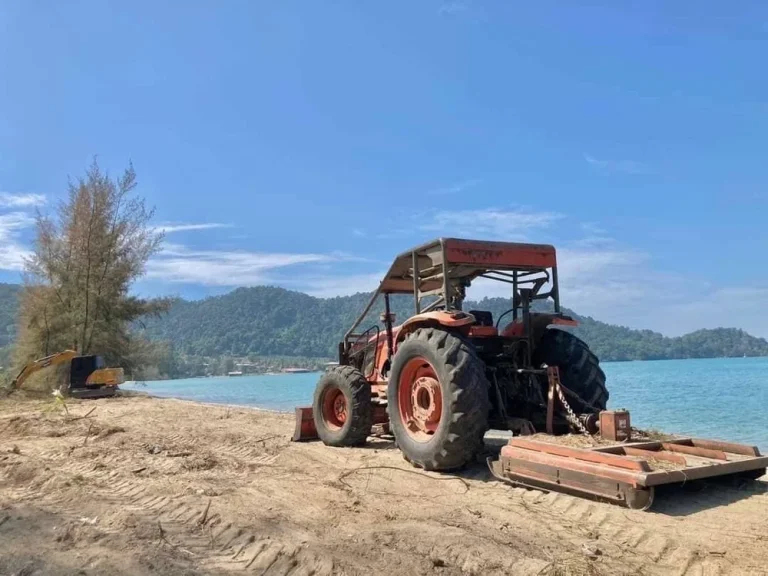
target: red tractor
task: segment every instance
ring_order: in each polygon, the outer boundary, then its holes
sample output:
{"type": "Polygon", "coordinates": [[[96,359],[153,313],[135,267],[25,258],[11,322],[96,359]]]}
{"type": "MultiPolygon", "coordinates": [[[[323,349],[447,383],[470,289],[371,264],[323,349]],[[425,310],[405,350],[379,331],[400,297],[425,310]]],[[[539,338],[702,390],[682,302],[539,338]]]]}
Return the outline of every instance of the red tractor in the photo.
{"type": "Polygon", "coordinates": [[[351,446],[365,443],[374,423],[388,423],[399,447],[408,461],[427,470],[447,470],[460,468],[482,451],[484,433],[490,428],[503,430],[565,432],[576,427],[592,427],[608,399],[604,374],[587,345],[569,332],[549,328],[554,325],[576,325],[575,321],[561,313],[555,249],[551,246],[452,239],[439,239],[399,255],[356,322],[339,345],[339,366],[329,369],[318,382],[311,414],[317,434],[327,446],[351,446]],[[494,321],[490,311],[462,310],[466,290],[474,280],[482,278],[510,284],[511,308],[494,321]],[[548,414],[548,366],[556,366],[571,413],[548,414]],[[389,302],[392,294],[413,294],[415,314],[397,327],[389,302]],[[355,332],[377,302],[382,295],[384,310],[379,324],[355,332]],[[552,311],[543,314],[530,310],[536,300],[548,300],[552,311]]]}
{"type": "Polygon", "coordinates": [[[598,360],[583,341],[556,326],[577,324],[561,313],[555,248],[546,245],[439,239],[399,255],[362,313],[339,345],[339,365],[328,370],[317,384],[312,407],[298,408],[294,440],[320,439],[329,446],[363,445],[375,425],[388,426],[407,461],[428,470],[460,469],[483,451],[486,430],[510,430],[515,434],[502,449],[498,459],[487,461],[494,477],[517,485],[563,491],[645,510],[651,506],[656,486],[729,475],[756,478],[765,474],[768,460],[756,447],[713,440],[670,436],[634,439],[627,411],[606,411],[608,393],[598,360]],[[511,289],[511,307],[494,320],[490,311],[462,310],[467,287],[478,278],[508,283],[511,289]],[[395,294],[413,294],[415,314],[396,327],[390,299],[395,294]],[[382,295],[384,303],[380,321],[362,332],[356,332],[382,295]],[[557,441],[553,436],[574,431],[586,436],[576,447],[557,441]],[[533,306],[537,301],[547,301],[548,306],[533,306]],[[601,439],[585,438],[600,432],[601,439]]]}

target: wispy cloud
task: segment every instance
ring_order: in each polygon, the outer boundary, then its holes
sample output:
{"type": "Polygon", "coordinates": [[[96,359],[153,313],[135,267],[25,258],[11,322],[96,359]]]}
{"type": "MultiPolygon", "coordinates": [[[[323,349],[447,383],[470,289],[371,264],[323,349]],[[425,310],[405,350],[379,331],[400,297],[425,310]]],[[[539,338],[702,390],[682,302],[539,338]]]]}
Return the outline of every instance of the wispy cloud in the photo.
{"type": "Polygon", "coordinates": [[[18,235],[20,231],[33,225],[35,221],[30,215],[22,212],[12,212],[0,215],[0,269],[15,271],[19,271],[23,269],[25,260],[31,254],[29,250],[19,242],[18,235]]]}
{"type": "Polygon", "coordinates": [[[595,249],[612,245],[614,241],[609,235],[608,231],[597,224],[593,222],[585,222],[580,224],[580,228],[585,236],[571,243],[575,248],[584,249],[595,249]]]}
{"type": "Polygon", "coordinates": [[[681,301],[669,302],[661,301],[653,317],[655,329],[671,335],[677,335],[704,328],[733,327],[742,329],[753,335],[768,338],[768,315],[764,312],[765,304],[768,300],[768,286],[744,286],[725,285],[706,288],[700,287],[693,293],[689,290],[681,301]]]}
{"type": "MultiPolygon", "coordinates": [[[[585,238],[557,243],[562,304],[582,314],[612,323],[657,330],[670,335],[719,326],[737,326],[759,335],[768,336],[766,316],[760,313],[762,303],[768,300],[768,288],[748,288],[736,286],[712,286],[678,274],[661,271],[654,264],[651,255],[630,246],[620,246],[595,223],[585,223],[581,228],[585,238]]],[[[147,277],[168,284],[179,283],[222,288],[259,285],[278,285],[323,298],[372,291],[382,278],[387,263],[368,261],[343,252],[317,253],[296,253],[195,249],[167,242],[163,251],[148,263],[147,277]]],[[[420,217],[414,219],[412,232],[421,233],[426,231],[491,239],[538,241],[535,232],[552,228],[564,216],[558,213],[520,208],[440,211],[420,217]]],[[[15,233],[33,222],[28,215],[17,212],[0,216],[0,267],[15,270],[22,268],[24,251],[13,239],[15,233]]],[[[510,297],[510,285],[479,278],[468,291],[469,298],[488,296],[510,297]]]]}
{"type": "Polygon", "coordinates": [[[442,15],[450,15],[455,14],[466,11],[469,7],[467,2],[457,1],[450,1],[444,2],[440,5],[438,9],[438,13],[442,15]]]}
{"type": "Polygon", "coordinates": [[[237,286],[262,284],[269,281],[267,272],[295,265],[339,261],[343,255],[274,253],[239,251],[194,250],[178,244],[167,244],[161,253],[147,264],[147,278],[160,279],[170,283],[182,283],[212,286],[237,286]]]}
{"type": "Polygon", "coordinates": [[[155,226],[155,230],[168,234],[186,231],[197,231],[213,229],[228,228],[233,227],[232,224],[216,223],[162,223],[155,226]]]}
{"type": "MultiPolygon", "coordinates": [[[[601,319],[600,311],[609,311],[614,307],[624,306],[643,297],[646,293],[647,285],[637,282],[637,274],[648,263],[648,255],[632,250],[623,250],[609,246],[597,248],[582,248],[577,244],[557,248],[558,272],[562,303],[583,314],[592,315],[596,313],[601,319]]],[[[511,297],[511,287],[504,283],[480,278],[474,282],[467,295],[472,298],[493,297],[511,297]]]]}
{"type": "Polygon", "coordinates": [[[428,195],[452,195],[461,193],[477,186],[481,183],[481,179],[469,179],[467,180],[461,181],[448,186],[434,189],[427,192],[428,195]]]}
{"type": "Polygon", "coordinates": [[[34,224],[35,220],[30,214],[16,211],[0,215],[0,239],[7,239],[10,234],[17,231],[31,226],[34,224]]]}
{"type": "Polygon", "coordinates": [[[584,158],[587,163],[596,167],[601,168],[608,168],[609,162],[605,160],[599,160],[587,154],[584,154],[584,158]]]}
{"type": "Polygon", "coordinates": [[[13,208],[32,207],[42,205],[46,203],[46,198],[43,194],[27,193],[18,193],[0,192],[0,207],[13,208]]]}
{"type": "Polygon", "coordinates": [[[313,296],[324,298],[349,295],[362,292],[371,292],[376,289],[387,271],[383,269],[376,272],[347,275],[336,274],[320,275],[303,275],[299,277],[283,278],[275,277],[275,281],[285,287],[302,291],[313,296]]]}
{"type": "Polygon", "coordinates": [[[629,267],[633,268],[648,261],[648,255],[639,251],[612,249],[592,250],[577,249],[565,247],[558,250],[559,275],[565,280],[587,277],[590,283],[599,284],[600,280],[594,275],[608,269],[613,269],[617,271],[629,267]]]}
{"type": "Polygon", "coordinates": [[[490,208],[486,209],[447,211],[438,211],[427,221],[419,226],[420,230],[453,235],[468,235],[489,239],[524,240],[528,238],[530,231],[537,229],[545,229],[564,216],[558,213],[547,211],[534,211],[522,209],[503,209],[490,208]]]}
{"type": "Polygon", "coordinates": [[[584,222],[580,224],[581,229],[589,236],[598,236],[603,237],[607,234],[606,230],[596,223],[592,222],[584,222]]]}
{"type": "Polygon", "coordinates": [[[644,163],[632,160],[610,160],[598,159],[588,154],[584,154],[584,158],[587,163],[599,170],[613,172],[619,172],[636,175],[643,174],[647,174],[651,172],[650,167],[644,163]]]}

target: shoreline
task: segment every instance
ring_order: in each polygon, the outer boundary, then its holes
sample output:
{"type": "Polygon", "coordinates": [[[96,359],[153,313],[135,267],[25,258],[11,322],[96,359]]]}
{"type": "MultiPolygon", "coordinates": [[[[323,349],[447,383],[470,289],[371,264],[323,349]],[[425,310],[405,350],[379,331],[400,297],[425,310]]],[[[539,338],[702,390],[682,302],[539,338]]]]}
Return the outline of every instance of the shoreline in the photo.
{"type": "MultiPolygon", "coordinates": [[[[293,416],[293,412],[288,410],[283,410],[273,409],[257,406],[241,404],[221,403],[187,399],[169,396],[162,396],[151,394],[147,392],[141,392],[130,390],[119,389],[118,397],[123,397],[127,398],[134,397],[145,397],[160,401],[171,401],[187,403],[213,408],[222,408],[250,410],[267,413],[293,416]]],[[[312,403],[310,398],[309,404],[312,403]]]]}
{"type": "MultiPolygon", "coordinates": [[[[612,360],[600,360],[600,365],[607,364],[647,363],[664,362],[699,361],[726,360],[763,360],[768,359],[768,356],[724,356],[722,357],[708,357],[674,358],[640,359],[612,360]]],[[[299,374],[322,374],[324,370],[311,370],[308,372],[298,372],[294,373],[276,372],[245,373],[237,376],[229,376],[225,374],[217,375],[192,376],[188,377],[158,379],[154,380],[132,381],[130,382],[143,382],[147,383],[160,382],[170,382],[182,380],[195,380],[227,378],[240,378],[254,376],[287,376],[299,374]]]]}

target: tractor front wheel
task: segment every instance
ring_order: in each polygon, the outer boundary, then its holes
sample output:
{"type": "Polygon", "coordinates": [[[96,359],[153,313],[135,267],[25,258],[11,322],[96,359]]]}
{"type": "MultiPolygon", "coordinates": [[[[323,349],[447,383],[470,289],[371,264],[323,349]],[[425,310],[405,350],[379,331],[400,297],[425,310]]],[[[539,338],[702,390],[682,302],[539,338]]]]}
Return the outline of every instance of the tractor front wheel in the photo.
{"type": "Polygon", "coordinates": [[[371,430],[372,424],[372,411],[370,385],[359,371],[350,366],[338,366],[330,369],[322,376],[316,387],[313,405],[313,417],[318,436],[326,445],[339,447],[344,446],[354,446],[364,444],[371,430]]]}
{"type": "Polygon", "coordinates": [[[489,407],[488,393],[489,385],[485,375],[484,366],[469,343],[457,335],[436,328],[423,328],[415,331],[398,347],[391,369],[387,393],[390,427],[405,458],[416,466],[429,470],[448,470],[460,468],[472,460],[483,449],[483,436],[486,431],[489,407]]]}

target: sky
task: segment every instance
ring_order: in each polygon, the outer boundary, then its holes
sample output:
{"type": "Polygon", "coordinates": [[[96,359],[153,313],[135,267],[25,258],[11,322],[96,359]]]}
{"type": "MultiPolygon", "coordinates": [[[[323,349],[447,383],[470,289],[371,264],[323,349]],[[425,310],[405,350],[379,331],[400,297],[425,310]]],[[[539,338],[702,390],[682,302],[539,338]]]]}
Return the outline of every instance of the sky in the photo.
{"type": "MultiPolygon", "coordinates": [[[[81,176],[94,157],[115,177],[132,161],[138,175],[138,191],[155,209],[155,223],[166,231],[164,250],[150,261],[136,292],[200,298],[244,286],[271,284],[328,298],[373,289],[395,254],[440,235],[555,244],[558,250],[563,305],[601,320],[676,335],[702,328],[734,326],[768,337],[768,77],[764,70],[768,44],[768,4],[761,2],[603,2],[347,1],[107,2],[6,0],[0,4],[0,281],[16,282],[34,238],[34,211],[51,212],[66,192],[68,180],[81,176]]],[[[470,296],[498,295],[498,286],[480,285],[470,296]]]]}

